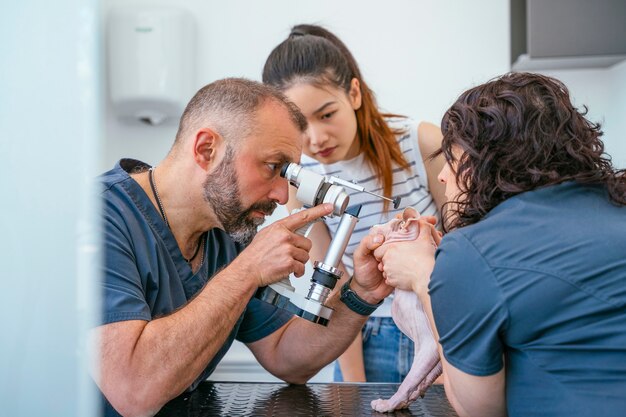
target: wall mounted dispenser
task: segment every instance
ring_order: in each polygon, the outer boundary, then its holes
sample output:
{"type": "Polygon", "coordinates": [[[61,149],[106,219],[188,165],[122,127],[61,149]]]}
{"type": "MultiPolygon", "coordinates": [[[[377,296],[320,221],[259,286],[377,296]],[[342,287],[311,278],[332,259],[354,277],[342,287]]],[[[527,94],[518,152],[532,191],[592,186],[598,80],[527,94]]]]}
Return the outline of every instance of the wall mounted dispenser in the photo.
{"type": "Polygon", "coordinates": [[[130,7],[110,10],[107,39],[109,94],[114,113],[120,118],[139,120],[151,125],[156,125],[168,118],[178,119],[195,91],[195,31],[194,20],[188,11],[175,8],[147,8],[130,7]]]}

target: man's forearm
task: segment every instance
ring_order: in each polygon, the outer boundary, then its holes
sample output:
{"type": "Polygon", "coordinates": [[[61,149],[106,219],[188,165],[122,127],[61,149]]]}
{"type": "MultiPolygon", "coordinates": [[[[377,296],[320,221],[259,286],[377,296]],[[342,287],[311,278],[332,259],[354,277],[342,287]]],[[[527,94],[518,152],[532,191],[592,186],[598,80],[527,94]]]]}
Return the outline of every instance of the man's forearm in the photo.
{"type": "MultiPolygon", "coordinates": [[[[233,271],[224,270],[210,281],[196,297],[183,307],[170,315],[147,322],[143,328],[136,328],[138,334],[123,333],[126,342],[120,351],[120,335],[106,335],[108,325],[102,329],[101,376],[99,383],[103,392],[117,409],[119,405],[137,407],[139,414],[144,409],[156,411],[166,402],[183,392],[198,376],[222,346],[245,307],[246,302],[257,288],[251,283],[247,283],[233,271]],[[107,340],[116,340],[108,346],[107,340]]],[[[124,322],[112,324],[123,326],[124,322]]]]}
{"type": "MultiPolygon", "coordinates": [[[[292,383],[304,383],[314,375],[323,367],[338,357],[351,343],[366,321],[368,317],[356,313],[340,300],[340,295],[336,292],[328,298],[326,305],[334,310],[327,328],[304,320],[294,319],[277,331],[263,339],[248,345],[264,367],[278,377],[292,383]]],[[[372,253],[383,241],[383,235],[369,235],[364,237],[354,254],[355,271],[349,287],[365,304],[376,305],[391,292],[392,288],[385,284],[372,253]]],[[[353,303],[358,306],[358,299],[353,299],[353,303]]],[[[371,310],[363,306],[362,311],[371,310]]]]}
{"type": "Polygon", "coordinates": [[[174,394],[180,393],[193,382],[223,345],[246,306],[248,300],[256,289],[256,287],[242,285],[240,278],[225,271],[212,279],[199,294],[183,308],[168,316],[148,323],[133,354],[138,358],[148,358],[153,361],[150,367],[152,378],[162,372],[165,379],[174,389],[174,394]],[[144,351],[137,351],[141,347],[144,351]]]}
{"type": "Polygon", "coordinates": [[[328,299],[327,306],[331,307],[334,311],[327,327],[301,319],[291,321],[276,344],[272,362],[265,364],[272,373],[284,380],[293,383],[304,383],[318,372],[325,366],[334,360],[349,347],[364,324],[368,317],[352,312],[339,298],[339,294],[335,293],[328,299]],[[328,343],[330,339],[334,343],[328,343]]]}

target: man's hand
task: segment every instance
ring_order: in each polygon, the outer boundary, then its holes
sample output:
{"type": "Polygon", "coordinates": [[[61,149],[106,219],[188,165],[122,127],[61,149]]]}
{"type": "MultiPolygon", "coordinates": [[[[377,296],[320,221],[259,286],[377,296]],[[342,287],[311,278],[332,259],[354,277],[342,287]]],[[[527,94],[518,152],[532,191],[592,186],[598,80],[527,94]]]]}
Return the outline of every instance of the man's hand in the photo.
{"type": "Polygon", "coordinates": [[[419,219],[419,234],[416,240],[392,243],[379,248],[374,252],[375,258],[380,261],[379,268],[385,279],[386,284],[396,288],[416,292],[419,296],[427,287],[435,262],[434,257],[436,249],[441,240],[441,235],[434,227],[431,222],[419,219]]]}
{"type": "Polygon", "coordinates": [[[305,273],[305,265],[309,258],[309,252],[313,243],[308,239],[294,232],[313,221],[332,212],[333,208],[332,204],[322,204],[294,214],[277,221],[260,231],[245,250],[232,262],[231,266],[242,268],[244,272],[257,277],[257,287],[266,286],[287,277],[292,273],[299,277],[305,273]]]}
{"type": "Polygon", "coordinates": [[[389,295],[394,289],[386,284],[383,276],[378,267],[379,262],[374,256],[373,252],[383,244],[384,238],[383,234],[367,235],[354,252],[354,274],[351,288],[364,300],[372,304],[376,304],[389,295]]]}

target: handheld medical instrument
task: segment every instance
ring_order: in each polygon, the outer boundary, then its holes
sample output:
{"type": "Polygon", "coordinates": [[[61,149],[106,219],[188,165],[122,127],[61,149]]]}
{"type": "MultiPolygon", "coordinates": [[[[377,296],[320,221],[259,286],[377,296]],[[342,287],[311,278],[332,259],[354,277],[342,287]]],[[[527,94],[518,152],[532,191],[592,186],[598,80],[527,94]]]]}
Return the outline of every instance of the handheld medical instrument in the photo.
{"type": "MultiPolygon", "coordinates": [[[[292,214],[300,210],[320,204],[327,203],[333,204],[333,211],[329,217],[341,216],[339,224],[323,260],[314,262],[314,272],[311,278],[311,286],[306,297],[296,293],[288,277],[276,283],[258,289],[255,296],[262,300],[287,310],[310,321],[327,326],[333,310],[325,305],[326,301],[342,274],[338,267],[357,222],[361,205],[348,208],[349,197],[344,188],[350,188],[360,192],[365,192],[392,202],[395,208],[399,207],[400,197],[392,199],[372,193],[353,183],[331,176],[324,176],[308,170],[295,163],[288,163],[282,166],[280,175],[288,180],[297,189],[296,198],[305,205],[303,209],[294,210],[292,214]]],[[[315,222],[312,222],[295,231],[306,238],[315,222]]]]}

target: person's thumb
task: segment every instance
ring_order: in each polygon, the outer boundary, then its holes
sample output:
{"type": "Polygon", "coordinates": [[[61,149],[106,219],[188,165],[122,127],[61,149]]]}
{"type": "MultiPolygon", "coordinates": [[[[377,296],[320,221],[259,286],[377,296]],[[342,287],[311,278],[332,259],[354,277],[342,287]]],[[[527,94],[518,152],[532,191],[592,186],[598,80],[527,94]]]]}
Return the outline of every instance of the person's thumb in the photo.
{"type": "Polygon", "coordinates": [[[371,254],[375,250],[383,244],[385,238],[383,234],[378,233],[373,235],[367,235],[361,242],[355,251],[354,256],[355,257],[363,258],[371,254]]]}

